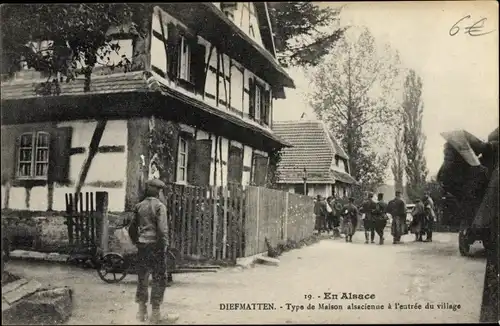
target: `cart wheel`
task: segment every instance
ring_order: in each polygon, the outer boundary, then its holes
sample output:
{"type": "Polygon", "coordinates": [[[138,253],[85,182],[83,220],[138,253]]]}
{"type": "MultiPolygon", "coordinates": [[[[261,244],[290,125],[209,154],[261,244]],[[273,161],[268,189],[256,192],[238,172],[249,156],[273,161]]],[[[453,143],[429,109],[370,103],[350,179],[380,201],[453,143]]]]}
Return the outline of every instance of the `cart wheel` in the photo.
{"type": "Polygon", "coordinates": [[[118,283],[126,277],[128,268],[127,264],[124,259],[120,254],[114,253],[109,253],[104,255],[101,261],[100,265],[97,270],[99,276],[104,282],[109,283],[118,283]]]}
{"type": "Polygon", "coordinates": [[[459,251],[462,256],[468,256],[470,249],[470,244],[468,240],[468,235],[467,235],[465,230],[459,232],[459,251]]]}

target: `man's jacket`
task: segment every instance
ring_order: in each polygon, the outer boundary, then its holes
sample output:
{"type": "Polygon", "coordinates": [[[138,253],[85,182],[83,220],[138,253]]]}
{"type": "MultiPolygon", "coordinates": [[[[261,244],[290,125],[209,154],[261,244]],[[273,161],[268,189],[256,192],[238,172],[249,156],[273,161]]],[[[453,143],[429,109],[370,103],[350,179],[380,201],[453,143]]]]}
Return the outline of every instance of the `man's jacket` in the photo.
{"type": "Polygon", "coordinates": [[[131,238],[134,243],[157,243],[169,246],[168,231],[168,222],[166,206],[157,198],[151,197],[147,197],[135,206],[134,211],[134,217],[129,228],[129,233],[131,238]]]}

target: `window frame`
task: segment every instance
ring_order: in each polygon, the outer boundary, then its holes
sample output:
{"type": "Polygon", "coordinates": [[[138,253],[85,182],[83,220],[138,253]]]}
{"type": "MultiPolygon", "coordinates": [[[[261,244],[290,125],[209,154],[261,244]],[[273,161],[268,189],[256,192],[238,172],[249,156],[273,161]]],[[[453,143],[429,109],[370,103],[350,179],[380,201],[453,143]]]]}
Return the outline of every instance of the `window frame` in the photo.
{"type": "Polygon", "coordinates": [[[261,117],[262,109],[262,99],[264,91],[264,87],[256,80],[255,81],[255,91],[254,98],[255,102],[254,107],[254,117],[255,121],[260,121],[261,117]]]}
{"type": "Polygon", "coordinates": [[[50,145],[51,136],[49,132],[43,131],[35,131],[31,132],[26,132],[21,134],[18,138],[19,145],[17,149],[16,172],[16,179],[21,180],[47,180],[48,178],[50,161],[50,155],[51,143],[50,145]],[[21,175],[21,164],[27,164],[30,163],[30,175],[21,175]],[[44,175],[36,175],[37,169],[37,164],[44,164],[46,167],[46,171],[44,175]],[[30,160],[21,160],[21,154],[22,150],[31,150],[30,160]],[[31,137],[31,146],[22,146],[22,138],[28,135],[31,137]],[[38,146],[39,138],[42,134],[47,136],[47,141],[46,146],[38,146]],[[38,150],[46,150],[46,160],[38,160],[37,156],[38,150]]]}
{"type": "Polygon", "coordinates": [[[193,80],[191,80],[192,58],[192,50],[190,45],[186,37],[181,35],[179,45],[180,43],[179,50],[179,59],[178,63],[177,72],[178,79],[182,80],[191,84],[195,84],[193,80]]]}
{"type": "Polygon", "coordinates": [[[181,136],[179,136],[178,144],[176,174],[176,183],[183,184],[187,184],[187,175],[188,163],[189,143],[187,139],[181,136]],[[181,161],[181,155],[184,155],[185,159],[184,160],[184,164],[182,167],[180,163],[181,161]],[[181,145],[183,141],[185,145],[185,147],[184,151],[182,151],[182,147],[181,145]],[[184,172],[184,177],[185,178],[181,179],[181,173],[182,169],[184,172]]]}

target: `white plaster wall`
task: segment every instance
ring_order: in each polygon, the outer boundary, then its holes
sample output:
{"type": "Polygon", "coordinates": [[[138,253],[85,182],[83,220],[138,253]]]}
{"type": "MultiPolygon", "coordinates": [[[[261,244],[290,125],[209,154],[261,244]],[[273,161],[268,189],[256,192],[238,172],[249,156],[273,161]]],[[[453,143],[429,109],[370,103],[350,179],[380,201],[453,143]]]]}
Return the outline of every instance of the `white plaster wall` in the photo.
{"type": "MultiPolygon", "coordinates": [[[[213,107],[230,113],[262,129],[271,130],[267,127],[261,126],[260,124],[250,119],[242,117],[239,113],[228,110],[228,106],[223,106],[215,100],[201,94],[196,94],[183,88],[178,86],[167,78],[164,78],[154,72],[152,72],[156,79],[166,86],[171,88],[193,98],[203,101],[213,107]]],[[[166,72],[166,58],[165,47],[154,35],[152,38],[151,53],[152,64],[166,72]]],[[[188,27],[158,7],[155,7],[155,12],[153,16],[153,29],[161,34],[161,26],[159,21],[158,12],[161,12],[164,24],[165,34],[168,35],[168,23],[172,22],[186,28],[188,27]]],[[[241,66],[238,62],[233,59],[233,63],[242,67],[245,69],[241,82],[239,77],[235,77],[234,83],[245,83],[245,87],[248,91],[248,77],[254,77],[270,91],[269,84],[256,76],[246,67],[241,66]]],[[[216,92],[217,79],[215,73],[208,71],[206,82],[205,91],[215,96],[216,92]]],[[[243,91],[243,84],[230,86],[226,80],[227,90],[227,99],[234,96],[229,94],[233,89],[239,93],[243,91]]],[[[229,61],[229,57],[224,54],[224,63],[220,62],[220,69],[221,73],[223,64],[226,76],[230,76],[229,61]]],[[[210,43],[198,35],[198,43],[206,45],[206,63],[208,62],[210,47],[210,43]]],[[[225,100],[226,91],[222,78],[219,78],[219,98],[225,100]]],[[[217,50],[214,48],[210,57],[210,64],[213,68],[217,68],[217,50]]],[[[245,93],[243,97],[243,111],[248,113],[248,94],[245,93]]],[[[233,84],[233,78],[230,83],[233,84]]]]}
{"type": "Polygon", "coordinates": [[[238,27],[260,45],[263,46],[263,44],[259,28],[258,20],[255,14],[255,10],[253,2],[237,2],[237,8],[234,12],[234,16],[233,20],[238,27]],[[253,25],[254,35],[251,35],[249,29],[251,23],[253,25]],[[254,14],[250,14],[248,7],[254,14]]]}
{"type": "Polygon", "coordinates": [[[243,149],[243,166],[248,168],[250,168],[243,171],[242,180],[242,184],[245,186],[250,184],[251,178],[250,180],[251,174],[250,169],[252,165],[252,148],[248,146],[245,145],[243,149]]]}

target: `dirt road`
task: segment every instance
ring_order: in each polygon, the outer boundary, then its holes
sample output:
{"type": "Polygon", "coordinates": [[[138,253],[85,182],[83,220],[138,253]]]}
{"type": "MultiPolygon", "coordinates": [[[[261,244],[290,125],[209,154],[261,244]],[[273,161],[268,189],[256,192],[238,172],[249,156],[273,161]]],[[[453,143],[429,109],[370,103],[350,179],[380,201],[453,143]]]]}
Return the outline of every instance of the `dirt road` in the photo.
{"type": "MultiPolygon", "coordinates": [[[[485,262],[483,258],[469,258],[459,257],[455,234],[434,234],[434,243],[414,243],[412,236],[405,236],[406,243],[399,245],[363,244],[363,232],[357,232],[353,243],[346,243],[342,240],[324,240],[314,245],[286,253],[281,257],[279,266],[258,266],[248,269],[229,269],[209,274],[175,274],[175,285],[167,289],[166,300],[164,308],[180,314],[178,324],[295,323],[431,323],[477,322],[479,318],[480,304],[485,262]],[[223,303],[268,303],[275,306],[270,310],[220,310],[223,303]],[[368,294],[369,298],[358,300],[342,299],[342,292],[368,294]],[[347,309],[351,303],[357,305],[357,310],[347,309]],[[329,299],[325,299],[325,292],[333,293],[329,299]],[[324,310],[328,303],[333,310],[324,310]],[[309,304],[314,306],[315,310],[307,309],[309,304]],[[291,312],[301,306],[305,309],[291,312]]],[[[103,283],[94,271],[62,266],[21,262],[11,262],[8,270],[54,285],[68,285],[73,287],[75,292],[75,309],[69,324],[135,324],[136,305],[134,304],[135,280],[133,276],[127,277],[122,283],[113,285],[103,283]]]]}

